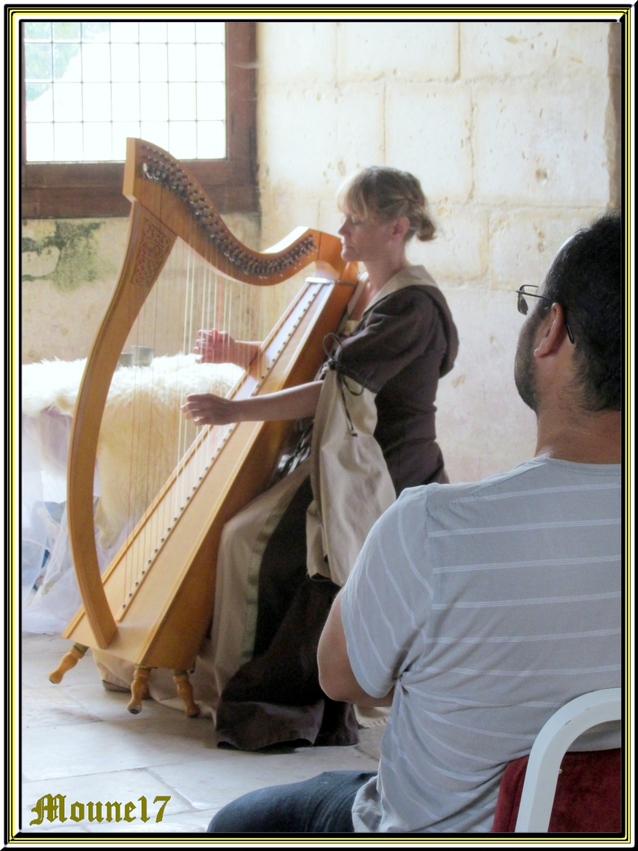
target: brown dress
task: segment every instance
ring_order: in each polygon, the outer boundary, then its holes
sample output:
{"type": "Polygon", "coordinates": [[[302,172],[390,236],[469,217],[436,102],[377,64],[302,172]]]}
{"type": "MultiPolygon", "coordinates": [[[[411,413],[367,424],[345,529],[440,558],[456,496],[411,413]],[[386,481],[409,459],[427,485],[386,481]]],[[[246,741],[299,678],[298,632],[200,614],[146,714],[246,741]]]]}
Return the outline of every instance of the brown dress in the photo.
{"type": "MultiPolygon", "coordinates": [[[[316,657],[317,643],[331,604],[353,563],[350,554],[338,570],[334,564],[348,547],[340,545],[363,513],[368,517],[349,547],[356,553],[367,530],[393,498],[405,488],[447,480],[435,429],[435,398],[439,378],[451,370],[458,350],[458,335],[445,299],[423,267],[409,267],[385,285],[351,334],[325,341],[330,354],[325,368],[332,372],[332,391],[342,412],[343,424],[331,425],[338,452],[347,453],[321,478],[316,472],[298,487],[264,549],[258,576],[258,602],[252,656],[227,682],[217,709],[218,746],[254,750],[279,745],[350,745],[358,740],[357,725],[351,705],[331,701],[319,687],[316,657]],[[321,534],[319,565],[310,565],[306,528],[314,508],[320,530],[342,525],[339,537],[321,534]],[[379,483],[355,460],[366,437],[377,454],[379,483]],[[372,418],[365,414],[365,404],[372,407],[372,418]],[[375,506],[375,494],[386,491],[375,506]],[[355,451],[348,455],[348,440],[355,451]]],[[[324,432],[314,435],[312,452],[318,467],[324,432]]]]}

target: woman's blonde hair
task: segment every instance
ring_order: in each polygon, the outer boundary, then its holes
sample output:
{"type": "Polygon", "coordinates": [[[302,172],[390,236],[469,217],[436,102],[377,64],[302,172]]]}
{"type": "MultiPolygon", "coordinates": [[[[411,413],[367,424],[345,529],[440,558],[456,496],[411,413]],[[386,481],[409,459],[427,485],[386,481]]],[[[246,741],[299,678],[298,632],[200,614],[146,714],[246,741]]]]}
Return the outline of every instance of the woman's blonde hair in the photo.
{"type": "Polygon", "coordinates": [[[340,210],[354,213],[363,217],[372,217],[384,222],[394,220],[405,215],[409,221],[409,228],[406,240],[415,235],[421,241],[429,241],[435,237],[436,227],[431,216],[427,199],[417,178],[407,172],[388,167],[373,166],[362,170],[346,180],[338,191],[338,205],[340,210]]]}

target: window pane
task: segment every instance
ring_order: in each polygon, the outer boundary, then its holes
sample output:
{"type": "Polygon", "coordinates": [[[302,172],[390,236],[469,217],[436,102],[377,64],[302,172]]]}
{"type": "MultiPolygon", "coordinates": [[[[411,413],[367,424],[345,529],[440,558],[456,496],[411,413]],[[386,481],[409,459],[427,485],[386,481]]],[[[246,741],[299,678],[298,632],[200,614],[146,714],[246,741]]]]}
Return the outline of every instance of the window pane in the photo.
{"type": "Polygon", "coordinates": [[[163,83],[142,83],[140,88],[141,120],[155,122],[168,120],[168,94],[166,85],[163,83]]]}
{"type": "Polygon", "coordinates": [[[81,84],[77,83],[66,84],[60,83],[55,86],[53,94],[54,118],[55,122],[80,122],[82,119],[82,97],[81,84]]]}
{"type": "Polygon", "coordinates": [[[191,22],[169,22],[167,25],[167,39],[169,43],[194,43],[195,39],[195,24],[191,22]]]}
{"type": "Polygon", "coordinates": [[[54,124],[54,157],[55,161],[59,161],[74,162],[82,159],[83,152],[82,147],[83,136],[82,131],[82,125],[78,123],[63,123],[61,124],[54,124]]]}
{"type": "Polygon", "coordinates": [[[89,122],[84,124],[84,136],[83,159],[94,161],[112,160],[112,154],[111,125],[107,122],[89,122]]]}
{"type": "Polygon", "coordinates": [[[196,142],[197,138],[195,121],[189,122],[172,122],[169,126],[169,144],[168,149],[175,158],[180,159],[194,159],[197,155],[197,146],[196,142]]]}
{"type": "Polygon", "coordinates": [[[83,116],[85,121],[110,121],[111,117],[111,86],[107,83],[87,83],[82,86],[83,109],[83,116]]]}
{"type": "Polygon", "coordinates": [[[139,24],[140,38],[140,42],[151,43],[162,43],[166,41],[166,35],[167,31],[165,22],[142,22],[139,24]]]}
{"type": "Polygon", "coordinates": [[[83,50],[82,56],[83,74],[84,81],[101,82],[108,82],[111,78],[111,64],[110,49],[109,45],[99,44],[95,44],[83,50]]]}
{"type": "Polygon", "coordinates": [[[196,45],[197,79],[200,81],[219,81],[225,79],[225,64],[224,49],[222,45],[196,45]]]}
{"type": "Polygon", "coordinates": [[[178,81],[194,81],[196,78],[195,61],[195,53],[193,44],[186,45],[180,44],[169,44],[168,49],[168,79],[178,81]]]}
{"type": "Polygon", "coordinates": [[[112,75],[111,79],[120,82],[135,82],[139,81],[139,60],[138,45],[122,44],[112,45],[111,58],[112,75]]]}
{"type": "Polygon", "coordinates": [[[53,138],[53,124],[45,124],[37,127],[37,133],[31,133],[27,138],[27,160],[32,161],[49,162],[53,160],[54,153],[53,138]]]}
{"type": "Polygon", "coordinates": [[[26,118],[27,122],[53,122],[53,90],[51,84],[32,83],[34,84],[26,84],[26,118]]]}
{"type": "Polygon", "coordinates": [[[169,83],[168,89],[169,93],[169,120],[185,120],[192,119],[196,114],[196,90],[195,83],[169,83]]]}
{"type": "Polygon", "coordinates": [[[81,46],[76,43],[54,44],[53,55],[54,80],[60,80],[64,79],[67,82],[79,82],[82,78],[81,46]]]}
{"type": "Polygon", "coordinates": [[[123,84],[114,83],[112,86],[112,106],[113,120],[117,122],[122,121],[137,121],[139,118],[140,106],[140,97],[139,84],[135,83],[123,84]]]}
{"type": "Polygon", "coordinates": [[[25,22],[24,29],[25,42],[32,40],[38,40],[51,41],[51,23],[47,22],[25,22]]]}
{"type": "Polygon", "coordinates": [[[110,22],[111,41],[114,43],[119,42],[137,42],[139,37],[138,23],[118,22],[110,22]]]}
{"type": "Polygon", "coordinates": [[[225,85],[221,83],[200,83],[197,88],[197,118],[200,120],[223,120],[225,117],[225,85]]]}
{"type": "Polygon", "coordinates": [[[52,50],[51,45],[37,44],[25,44],[25,77],[27,81],[46,81],[52,79],[52,50]]]}
{"type": "Polygon", "coordinates": [[[202,121],[197,124],[198,131],[197,146],[197,158],[210,159],[224,158],[226,154],[225,123],[220,121],[216,122],[206,122],[202,121]]]}
{"type": "Polygon", "coordinates": [[[79,41],[81,37],[81,24],[78,22],[53,22],[53,41],[79,41]]]}
{"type": "Polygon", "coordinates": [[[223,22],[198,22],[196,25],[196,33],[197,41],[201,43],[205,42],[210,43],[223,43],[225,40],[225,26],[223,22]]]}
{"type": "Polygon", "coordinates": [[[110,37],[110,26],[108,22],[103,22],[96,21],[92,22],[84,22],[82,25],[82,38],[84,42],[108,42],[110,37]]]}
{"type": "Polygon", "coordinates": [[[167,50],[165,44],[140,44],[140,79],[144,81],[167,81],[168,77],[167,62],[167,50]]]}

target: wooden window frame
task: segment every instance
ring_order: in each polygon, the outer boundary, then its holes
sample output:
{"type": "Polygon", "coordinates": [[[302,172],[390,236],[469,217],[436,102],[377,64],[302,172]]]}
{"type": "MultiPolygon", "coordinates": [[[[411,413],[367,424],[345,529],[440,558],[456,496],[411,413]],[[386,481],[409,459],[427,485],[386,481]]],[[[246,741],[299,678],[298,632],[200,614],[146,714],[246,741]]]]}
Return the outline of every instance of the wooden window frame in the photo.
{"type": "MultiPolygon", "coordinates": [[[[259,212],[256,169],[256,22],[226,22],[226,105],[227,157],[222,160],[192,160],[183,162],[200,182],[220,212],[259,212]]],[[[131,204],[122,194],[124,163],[103,162],[87,163],[26,163],[26,112],[24,76],[24,53],[21,23],[21,115],[20,120],[21,142],[21,214],[23,219],[107,217],[128,216],[131,204]]]]}

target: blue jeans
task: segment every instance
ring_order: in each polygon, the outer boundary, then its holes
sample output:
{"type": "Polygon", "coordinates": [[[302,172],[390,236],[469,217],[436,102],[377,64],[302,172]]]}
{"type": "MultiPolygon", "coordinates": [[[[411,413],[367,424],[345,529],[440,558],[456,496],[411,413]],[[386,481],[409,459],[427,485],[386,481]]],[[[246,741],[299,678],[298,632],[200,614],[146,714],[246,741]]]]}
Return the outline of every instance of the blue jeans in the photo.
{"type": "Polygon", "coordinates": [[[251,792],[223,807],[211,820],[207,832],[228,834],[247,833],[347,833],[354,832],[351,812],[355,796],[359,788],[376,774],[345,770],[325,772],[311,779],[295,783],[269,787],[251,792]]]}

